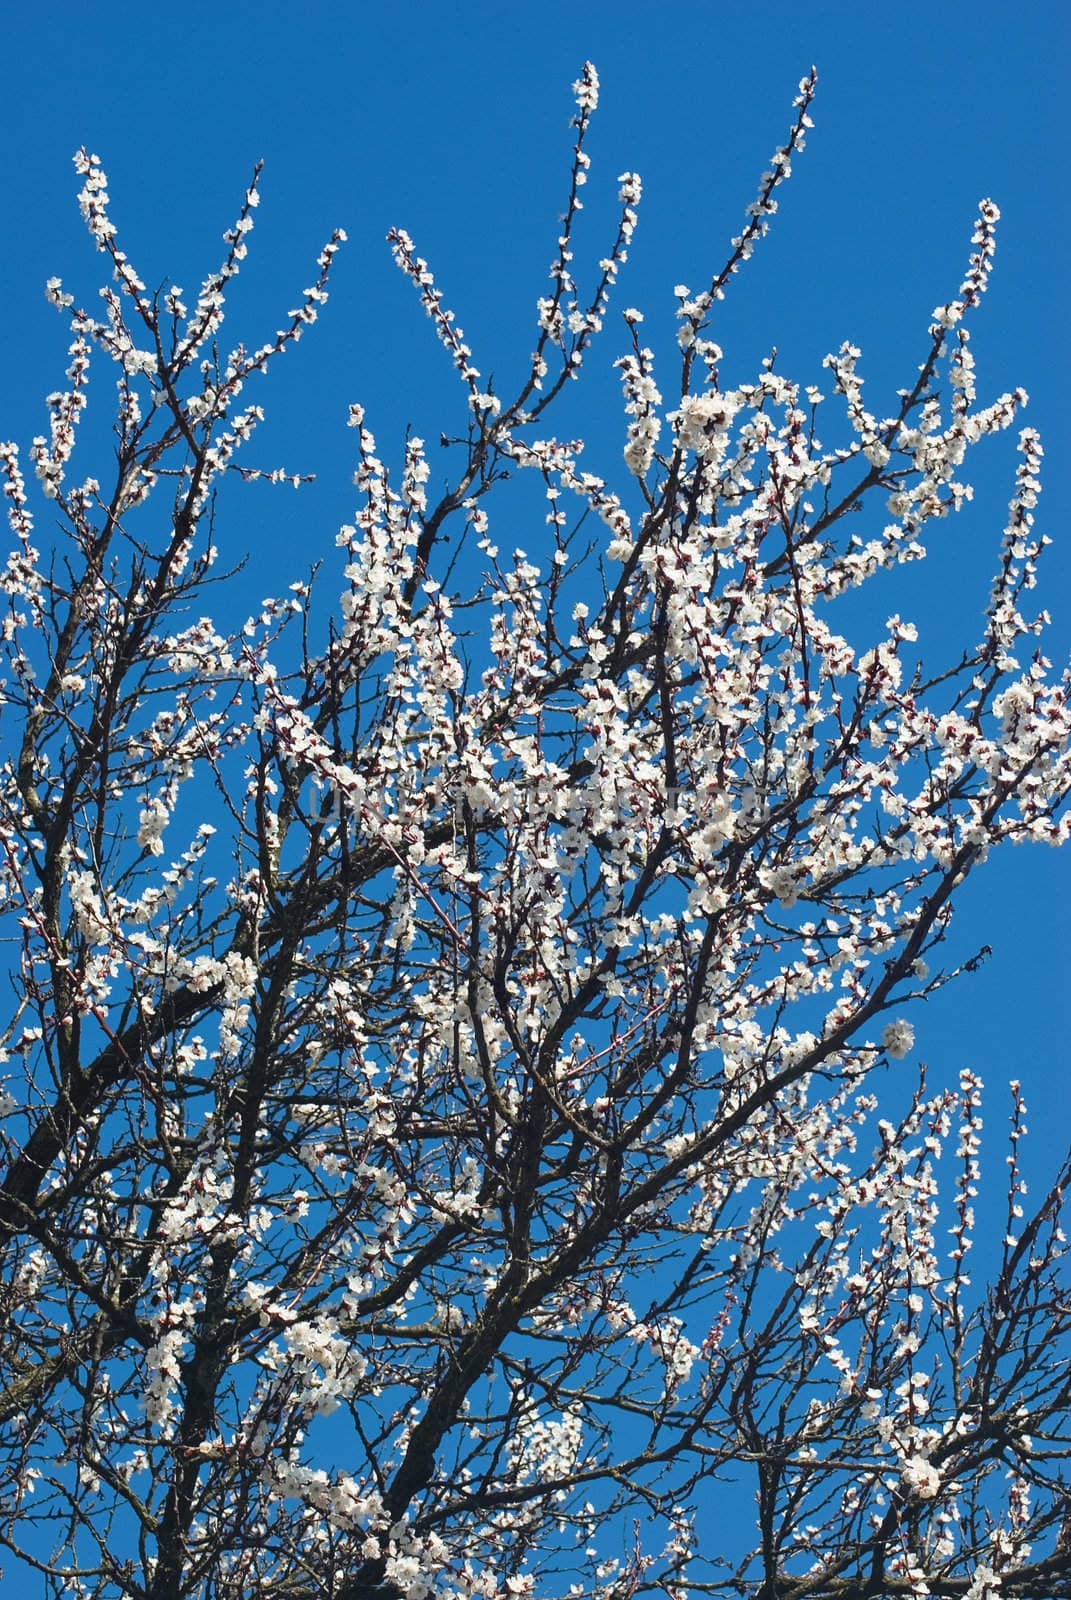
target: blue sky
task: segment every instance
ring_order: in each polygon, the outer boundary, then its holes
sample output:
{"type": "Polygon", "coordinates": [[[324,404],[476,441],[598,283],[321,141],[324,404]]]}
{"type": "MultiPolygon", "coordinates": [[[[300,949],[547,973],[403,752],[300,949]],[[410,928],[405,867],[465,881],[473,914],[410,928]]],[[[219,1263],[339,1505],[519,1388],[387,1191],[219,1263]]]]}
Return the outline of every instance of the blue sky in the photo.
{"type": "MultiPolygon", "coordinates": [[[[729,382],[748,379],[773,343],[782,369],[803,382],[822,382],[821,357],[848,337],[862,347],[872,405],[910,381],[924,352],[930,311],[959,284],[978,200],[989,195],[1002,207],[996,273],[974,334],[982,401],[1022,383],[1048,449],[1040,522],[1055,539],[1040,601],[1057,613],[1048,652],[1060,661],[1071,637],[1068,435],[1067,182],[1062,162],[1071,7],[1000,0],[764,5],[761,0],[526,4],[233,4],[160,8],[55,2],[7,7],[0,131],[5,152],[7,244],[0,266],[5,314],[0,369],[0,436],[27,441],[44,426],[43,396],[62,381],[66,330],[41,293],[53,273],[88,298],[101,272],[78,218],[71,152],[84,143],[103,159],[125,248],[149,285],[170,278],[192,291],[215,262],[255,160],[264,159],[263,195],[231,333],[258,342],[269,335],[312,277],[315,254],[336,224],[350,234],[324,318],[259,395],[270,413],[257,463],[318,474],[311,489],[250,495],[246,521],[223,531],[234,558],[249,554],[249,592],[273,593],[332,550],[335,528],[350,515],[353,436],[344,428],[348,403],[361,400],[386,457],[396,459],[407,424],[431,439],[462,424],[465,399],[382,238],[391,224],[404,225],[433,266],[485,372],[508,374],[527,353],[566,189],[572,80],[589,57],[603,80],[583,243],[595,261],[608,243],[619,171],[638,169],[646,185],[640,225],[617,305],[643,308],[649,341],[666,350],[673,339],[673,285],[708,281],[788,124],[797,82],[813,60],[821,72],[813,132],[767,241],[733,285],[717,330],[729,382]]],[[[920,1050],[944,1074],[976,1066],[990,1084],[989,1124],[1004,1118],[1003,1079],[1021,1075],[1036,1113],[1035,1174],[1059,1138],[1071,1010],[1060,992],[1071,862],[1036,848],[992,861],[964,899],[962,946],[991,943],[995,954],[984,970],[915,1018],[920,1050]]],[[[976,505],[937,532],[943,549],[880,614],[898,608],[921,623],[933,656],[969,641],[994,564],[1015,463],[1011,437],[979,449],[976,505]]],[[[610,363],[625,347],[624,327],[610,327],[595,358],[593,411],[571,397],[570,425],[590,436],[594,467],[614,473],[624,432],[610,363]]]]}

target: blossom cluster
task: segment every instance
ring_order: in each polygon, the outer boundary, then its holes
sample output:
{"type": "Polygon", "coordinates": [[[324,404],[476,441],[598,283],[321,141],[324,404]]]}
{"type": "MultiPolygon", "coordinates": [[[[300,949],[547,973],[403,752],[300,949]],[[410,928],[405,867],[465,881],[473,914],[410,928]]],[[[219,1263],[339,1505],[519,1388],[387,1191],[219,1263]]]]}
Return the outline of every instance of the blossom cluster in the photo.
{"type": "Polygon", "coordinates": [[[811,123],[812,71],[724,266],[699,293],[678,284],[666,312],[680,352],[671,384],[625,309],[623,473],[589,471],[582,440],[551,433],[547,411],[588,360],[632,245],[643,189],[634,172],[619,175],[617,230],[585,294],[574,255],[600,83],[589,63],[576,83],[570,185],[530,359],[515,393],[498,393],[406,230],[389,240],[463,386],[469,428],[443,452],[410,435],[394,461],[353,404],[354,509],[335,537],[335,599],[320,576],[255,603],[225,576],[238,559],[229,493],[309,475],[246,462],[265,414],[244,389],[319,317],[343,233],[334,233],[284,327],[252,349],[219,344],[258,207],[258,170],[191,309],[175,284],[152,296],[120,245],[100,159],[77,156],[84,223],[111,272],[98,321],[53,278],[48,300],[70,322],[69,370],[28,453],[0,444],[0,472],[13,548],[1,575],[5,710],[19,730],[0,772],[0,880],[16,1002],[1,1039],[2,1240],[10,1250],[0,1407],[14,1434],[0,1495],[14,1529],[51,1454],[45,1512],[65,1505],[54,1570],[87,1600],[230,1599],[315,1583],[349,1599],[379,1589],[419,1600],[560,1593],[601,1600],[657,1588],[676,1599],[729,1581],[706,1527],[719,1472],[755,1473],[763,1527],[734,1554],[732,1584],[746,1594],[912,1593],[1040,1594],[1057,1516],[1068,1306],[1057,1290],[1063,1177],[1027,1208],[1024,1094],[1013,1086],[1007,1211],[992,1290],[974,1288],[982,1145],[980,1080],[925,1083],[923,1001],[982,961],[959,943],[953,912],[966,878],[1006,842],[1064,842],[1071,764],[1068,690],[1040,649],[1047,618],[1025,611],[1042,555],[1039,434],[1026,427],[985,618],[957,667],[924,670],[919,626],[897,611],[859,640],[841,597],[923,557],[971,495],[970,450],[1019,421],[1022,389],[981,402],[969,335],[992,272],[997,207],[984,200],[961,286],[923,331],[925,360],[884,414],[864,388],[860,347],[846,342],[825,361],[839,418],[818,438],[819,390],[763,365],[733,382],[709,325],[732,278],[764,237],[811,123]],[[103,360],[117,376],[117,471],[78,479],[90,373],[103,360]],[[498,484],[512,474],[538,511],[524,538],[498,484]],[[35,545],[34,495],[63,530],[59,561],[35,545]],[[139,1555],[123,1565],[107,1543],[132,1518],[139,1555]]]}

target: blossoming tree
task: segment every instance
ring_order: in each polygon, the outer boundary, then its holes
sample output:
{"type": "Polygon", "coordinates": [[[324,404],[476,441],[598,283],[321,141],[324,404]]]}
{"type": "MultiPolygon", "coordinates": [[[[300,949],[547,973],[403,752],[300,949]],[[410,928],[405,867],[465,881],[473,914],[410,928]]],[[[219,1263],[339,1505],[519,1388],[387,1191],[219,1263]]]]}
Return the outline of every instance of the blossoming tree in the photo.
{"type": "Polygon", "coordinates": [[[261,412],[242,393],[318,317],[341,232],[288,323],[256,349],[220,344],[226,299],[254,222],[256,178],[197,301],[147,289],[119,244],[98,157],[79,153],[82,215],[109,271],[98,316],[50,280],[48,298],[71,321],[70,369],[25,467],[14,443],[0,446],[13,549],[4,572],[0,872],[13,979],[3,1067],[0,1536],[52,1593],[95,1600],[359,1600],[363,1597],[733,1595],[772,1600],[1071,1595],[1066,1516],[1071,1302],[1060,1278],[1060,1175],[1028,1204],[1020,1159],[1025,1103],[1012,1084],[1006,1236],[970,1276],[982,1088],[974,1073],[929,1086],[912,1063],[916,1006],[976,960],[950,932],[957,890],[997,844],[1065,837],[1069,709],[1024,609],[1044,540],[1033,527],[1041,443],[1026,429],[987,613],[957,664],[922,665],[913,625],[894,615],[862,651],[837,632],[841,598],[893,565],[923,558],[923,530],[960,506],[970,446],[1018,418],[1022,391],[978,403],[968,330],[991,271],[997,208],[983,201],[962,286],[934,315],[918,365],[888,416],[868,410],[852,345],[826,361],[844,442],[819,441],[818,394],[763,366],[749,383],[725,387],[712,331],[718,301],[762,237],[810,122],[813,73],[726,262],[701,293],[677,288],[678,364],[657,378],[635,309],[623,315],[624,465],[611,486],[548,421],[601,330],[636,221],[640,179],[623,174],[618,234],[582,294],[572,259],[598,81],[590,65],[578,80],[571,190],[525,381],[512,399],[494,393],[407,234],[391,241],[465,387],[470,417],[447,490],[433,503],[425,443],[412,436],[392,473],[355,404],[357,513],[336,537],[340,599],[297,581],[248,620],[234,614],[243,535],[232,508],[261,412]],[[77,472],[90,369],[110,365],[119,386],[113,455],[77,472]],[[500,550],[499,487],[508,474],[546,497],[524,550],[500,550]],[[43,556],[35,494],[60,532],[43,556]]]}

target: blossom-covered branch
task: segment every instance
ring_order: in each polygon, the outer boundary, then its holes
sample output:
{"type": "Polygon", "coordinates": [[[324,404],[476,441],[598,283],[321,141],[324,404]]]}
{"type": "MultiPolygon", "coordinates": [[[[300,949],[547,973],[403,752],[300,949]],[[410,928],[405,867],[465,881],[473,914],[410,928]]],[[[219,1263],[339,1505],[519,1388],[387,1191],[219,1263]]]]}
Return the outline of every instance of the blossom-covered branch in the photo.
{"type": "Polygon", "coordinates": [[[298,305],[261,344],[221,344],[259,198],[258,169],[191,310],[176,285],[150,293],[120,244],[100,159],[80,151],[81,213],[109,272],[98,320],[53,278],[47,296],[70,324],[69,369],[29,450],[0,445],[12,550],[3,574],[4,727],[16,729],[0,774],[0,881],[13,974],[0,1097],[0,1540],[40,1573],[45,1591],[88,1600],[342,1600],[715,1594],[753,1600],[1070,1597],[1067,1475],[1071,1350],[1060,1205],[1071,1167],[1031,1192],[1024,1090],[1012,1084],[1002,1245],[979,1239],[981,1084],[969,1065],[946,1082],[916,1066],[927,998],[981,964],[952,921],[961,886],[997,846],[1065,841],[1070,762],[1067,687],[1041,651],[1046,616],[1026,611],[1046,539],[1037,527],[1041,439],[1025,427],[988,610],[954,665],[925,666],[917,626],[893,614],[860,649],[841,630],[841,597],[924,551],[973,491],[965,467],[977,440],[1018,423],[1023,390],[979,402],[969,338],[992,268],[998,208],[983,201],[963,282],[921,333],[915,375],[884,414],[871,409],[854,344],[829,355],[831,442],[816,435],[820,390],[763,367],[730,387],[712,328],[737,270],[763,238],[811,122],[813,71],[726,262],[699,295],[679,284],[664,317],[682,352],[667,402],[639,309],[623,307],[623,456],[619,482],[586,470],[582,441],[548,433],[550,410],[599,347],[638,219],[640,178],[620,175],[618,229],[584,289],[575,256],[599,78],[589,63],[578,77],[568,197],[531,354],[515,392],[498,394],[408,233],[389,239],[459,377],[467,422],[437,501],[440,458],[412,436],[392,468],[355,400],[353,521],[326,534],[317,586],[297,578],[247,615],[238,496],[307,473],[248,461],[264,410],[244,393],[320,316],[344,233],[333,234],[298,305]],[[115,459],[97,459],[84,421],[109,366],[116,381],[115,459]],[[547,508],[522,547],[498,489],[508,473],[528,478],[547,508]],[[755,1496],[751,1527],[721,1484],[729,1478],[755,1496]]]}

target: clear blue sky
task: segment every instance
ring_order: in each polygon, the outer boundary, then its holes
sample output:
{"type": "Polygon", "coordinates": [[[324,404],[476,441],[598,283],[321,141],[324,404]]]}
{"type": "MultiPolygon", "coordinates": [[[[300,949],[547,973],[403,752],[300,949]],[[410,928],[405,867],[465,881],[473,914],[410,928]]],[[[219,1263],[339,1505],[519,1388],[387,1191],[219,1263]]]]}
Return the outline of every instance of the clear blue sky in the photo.
{"type": "MultiPolygon", "coordinates": [[[[71,153],[83,142],[103,158],[125,247],[148,284],[171,278],[191,291],[215,262],[255,159],[267,162],[235,333],[259,343],[312,280],[314,255],[336,224],[350,234],[324,318],[264,391],[270,422],[257,460],[319,475],[312,490],[250,499],[251,521],[222,531],[232,556],[250,554],[249,583],[258,595],[275,591],[332,548],[335,527],[349,516],[352,435],[344,428],[347,404],[362,400],[385,455],[394,458],[407,423],[432,438],[458,424],[464,409],[446,361],[382,240],[390,224],[406,226],[435,269],[485,370],[505,374],[531,348],[534,298],[543,291],[567,174],[572,82],[586,56],[599,67],[603,97],[591,144],[590,256],[602,254],[619,171],[636,168],[646,184],[640,227],[618,304],[643,308],[651,341],[665,348],[672,337],[674,283],[702,284],[721,260],[772,150],[784,138],[797,82],[813,60],[821,73],[813,133],[767,241],[735,283],[718,331],[731,381],[748,379],[771,343],[780,346],[779,367],[804,382],[821,382],[820,357],[848,337],[862,346],[872,405],[914,376],[932,306],[951,297],[962,275],[977,200],[990,195],[1003,209],[994,282],[974,332],[982,400],[1022,383],[1048,448],[1041,522],[1057,542],[1043,579],[1043,599],[1058,616],[1048,646],[1059,661],[1071,639],[1069,417],[1067,105],[1071,6],[995,0],[775,5],[756,0],[597,0],[414,5],[233,3],[156,7],[59,1],[7,6],[0,129],[6,161],[0,433],[27,442],[44,424],[43,395],[63,380],[65,328],[41,293],[52,273],[88,297],[101,268],[78,221],[71,153]]],[[[992,943],[993,961],[916,1019],[920,1050],[942,1074],[979,1066],[990,1085],[990,1125],[1005,1115],[1000,1080],[1019,1073],[1029,1089],[1041,1146],[1058,1138],[1071,1010],[1059,994],[1071,861],[1037,850],[1009,853],[982,873],[966,901],[964,943],[992,943]]],[[[896,605],[927,628],[933,654],[969,641],[995,559],[1015,461],[1010,437],[981,453],[977,505],[938,531],[943,554],[896,605]]],[[[586,419],[597,462],[613,472],[624,431],[617,406],[586,419]]],[[[610,328],[601,345],[599,391],[625,337],[610,328]]]]}
{"type": "MultiPolygon", "coordinates": [[[[872,402],[912,378],[931,308],[957,286],[977,200],[990,194],[1003,209],[994,283],[974,333],[983,397],[1023,383],[1048,446],[1042,519],[1057,541],[1044,582],[1058,656],[1071,638],[1068,436],[1068,186],[1063,162],[1071,6],[932,3],[762,5],[758,0],[434,5],[236,3],[162,8],[60,0],[46,7],[10,6],[5,19],[7,65],[0,116],[7,180],[0,432],[25,440],[43,426],[42,396],[61,381],[65,329],[41,293],[53,272],[88,297],[100,268],[78,221],[70,154],[83,142],[99,153],[112,179],[113,211],[144,280],[171,278],[191,290],[214,262],[254,160],[267,162],[235,332],[259,342],[310,280],[312,258],[335,224],[350,233],[325,318],[265,389],[269,420],[261,455],[319,476],[312,490],[250,500],[251,524],[225,530],[234,555],[251,553],[250,584],[260,595],[331,547],[334,529],[350,512],[348,402],[360,399],[388,457],[409,423],[433,439],[463,414],[450,369],[382,240],[391,223],[407,227],[432,263],[485,369],[504,373],[531,348],[532,306],[545,281],[566,174],[571,83],[586,56],[602,75],[586,243],[601,254],[620,170],[637,168],[646,182],[641,221],[619,303],[641,306],[656,347],[672,338],[672,285],[707,279],[787,124],[796,82],[813,60],[821,72],[814,133],[783,198],[772,234],[735,284],[719,326],[729,371],[742,381],[774,342],[782,371],[820,382],[820,357],[846,337],[862,346],[872,402]]],[[[1071,1016],[1056,994],[1071,864],[1039,849],[996,860],[972,890],[969,913],[996,956],[967,992],[931,1008],[919,1044],[932,1059],[1022,1074],[1068,1102],[1060,1059],[1071,1016]]],[[[939,531],[945,551],[902,608],[964,643],[984,597],[1011,479],[1010,438],[985,452],[977,506],[939,531]]],[[[616,403],[576,420],[607,470],[620,458],[621,414],[616,403]]],[[[624,338],[608,329],[593,385],[612,396],[605,375],[624,338]]]]}

